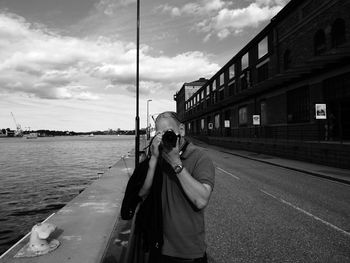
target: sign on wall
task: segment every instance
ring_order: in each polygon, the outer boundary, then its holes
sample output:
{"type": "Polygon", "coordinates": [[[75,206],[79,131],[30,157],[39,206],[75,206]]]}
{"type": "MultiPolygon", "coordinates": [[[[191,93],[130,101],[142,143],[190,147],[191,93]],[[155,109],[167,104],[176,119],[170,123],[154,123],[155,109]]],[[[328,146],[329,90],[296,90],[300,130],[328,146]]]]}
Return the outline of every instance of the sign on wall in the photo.
{"type": "Polygon", "coordinates": [[[213,123],[208,123],[208,127],[211,131],[213,128],[213,123]]]}
{"type": "Polygon", "coordinates": [[[253,125],[260,125],[260,115],[253,115],[253,125]]]}
{"type": "Polygon", "coordinates": [[[316,119],[327,119],[326,106],[326,104],[315,104],[315,113],[316,119]]]}
{"type": "Polygon", "coordinates": [[[225,120],[224,122],[224,126],[225,128],[229,128],[230,126],[230,120],[225,120]]]}

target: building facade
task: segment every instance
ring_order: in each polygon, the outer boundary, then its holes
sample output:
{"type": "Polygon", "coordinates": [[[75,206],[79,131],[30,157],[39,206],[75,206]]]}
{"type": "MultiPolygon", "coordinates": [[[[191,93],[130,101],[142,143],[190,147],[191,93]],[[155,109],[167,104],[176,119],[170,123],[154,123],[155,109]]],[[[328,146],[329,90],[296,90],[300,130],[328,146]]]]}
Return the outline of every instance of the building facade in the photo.
{"type": "Polygon", "coordinates": [[[206,83],[207,83],[208,79],[202,78],[199,79],[188,83],[184,83],[180,90],[174,95],[174,99],[176,102],[176,106],[178,117],[183,120],[185,118],[185,114],[186,112],[189,108],[187,107],[191,104],[184,103],[190,100],[188,99],[190,98],[206,83]]]}
{"type": "MultiPolygon", "coordinates": [[[[322,141],[343,142],[350,139],[350,1],[336,0],[326,0],[322,1],[310,0],[304,1],[292,0],[275,16],[267,26],[236,54],[213,76],[186,100],[181,89],[176,95],[177,109],[179,114],[186,126],[187,135],[201,137],[208,140],[220,142],[226,145],[228,141],[236,144],[247,141],[259,144],[264,143],[260,150],[271,153],[272,144],[296,141],[299,148],[304,151],[299,142],[318,142],[322,141]]],[[[344,166],[337,162],[336,166],[344,166]]],[[[295,143],[290,145],[295,149],[295,143]]],[[[296,149],[294,154],[299,155],[296,149]]]]}

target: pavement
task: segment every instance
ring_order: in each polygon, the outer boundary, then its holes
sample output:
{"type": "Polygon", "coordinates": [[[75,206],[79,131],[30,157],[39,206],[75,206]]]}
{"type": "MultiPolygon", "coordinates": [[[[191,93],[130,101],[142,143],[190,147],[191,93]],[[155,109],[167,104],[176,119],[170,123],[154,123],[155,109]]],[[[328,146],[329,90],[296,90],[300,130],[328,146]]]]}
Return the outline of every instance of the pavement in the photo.
{"type": "Polygon", "coordinates": [[[238,150],[220,147],[213,145],[208,144],[204,142],[191,138],[192,142],[199,146],[215,149],[223,153],[226,153],[244,158],[272,165],[285,168],[326,179],[343,183],[350,184],[350,170],[316,164],[312,163],[289,159],[282,158],[275,156],[257,153],[242,150],[238,150]]]}

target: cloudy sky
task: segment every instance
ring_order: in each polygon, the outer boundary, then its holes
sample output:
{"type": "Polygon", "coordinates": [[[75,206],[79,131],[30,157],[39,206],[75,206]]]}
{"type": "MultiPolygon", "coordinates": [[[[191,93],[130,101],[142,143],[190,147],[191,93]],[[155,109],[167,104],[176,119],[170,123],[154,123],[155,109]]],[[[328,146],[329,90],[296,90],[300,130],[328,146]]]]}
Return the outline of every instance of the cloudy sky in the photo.
{"type": "MultiPolygon", "coordinates": [[[[48,129],[82,131],[102,130],[110,128],[134,129],[135,123],[136,20],[136,0],[0,0],[0,128],[15,128],[10,113],[14,113],[18,123],[32,129],[48,129]]],[[[173,96],[181,87],[184,82],[189,82],[202,77],[210,77],[221,67],[269,22],[272,18],[289,0],[176,0],[141,0],[140,100],[141,127],[146,126],[146,101],[151,98],[150,113],[154,114],[166,110],[176,110],[173,96]]]]}

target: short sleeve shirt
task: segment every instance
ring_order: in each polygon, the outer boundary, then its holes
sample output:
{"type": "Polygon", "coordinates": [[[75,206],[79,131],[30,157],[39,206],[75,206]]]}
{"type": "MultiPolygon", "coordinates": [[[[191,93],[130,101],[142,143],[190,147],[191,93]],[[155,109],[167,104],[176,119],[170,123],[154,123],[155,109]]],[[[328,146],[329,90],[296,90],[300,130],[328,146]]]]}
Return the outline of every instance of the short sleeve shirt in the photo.
{"type": "MultiPolygon", "coordinates": [[[[171,169],[163,169],[162,202],[163,226],[164,242],[161,254],[175,257],[186,258],[198,258],[203,256],[206,250],[205,237],[204,210],[198,210],[192,203],[186,195],[176,175],[171,169]]],[[[183,165],[193,178],[201,183],[210,185],[213,190],[215,178],[215,169],[211,160],[204,151],[190,143],[181,157],[183,165]]]]}

